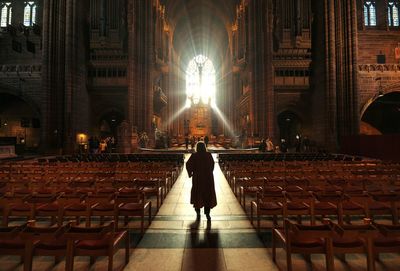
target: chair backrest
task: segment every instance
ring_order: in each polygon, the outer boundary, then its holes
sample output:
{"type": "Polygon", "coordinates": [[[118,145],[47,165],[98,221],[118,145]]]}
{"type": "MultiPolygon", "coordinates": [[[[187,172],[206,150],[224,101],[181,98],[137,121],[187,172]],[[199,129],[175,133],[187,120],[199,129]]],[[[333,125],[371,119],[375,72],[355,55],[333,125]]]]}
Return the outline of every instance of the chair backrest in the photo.
{"type": "Polygon", "coordinates": [[[79,227],[72,223],[65,233],[66,234],[64,234],[67,239],[80,240],[101,240],[105,238],[110,238],[110,242],[112,239],[114,231],[114,222],[110,222],[109,224],[101,226],[93,227],[79,227]]]}
{"type": "Polygon", "coordinates": [[[131,188],[121,188],[120,191],[116,193],[115,202],[117,205],[121,203],[144,203],[145,195],[142,190],[131,188]]]}
{"type": "Polygon", "coordinates": [[[309,237],[310,238],[330,238],[334,237],[336,231],[332,226],[329,222],[329,224],[315,225],[307,225],[294,223],[289,220],[290,219],[285,219],[284,225],[285,229],[285,234],[289,242],[293,239],[300,238],[300,237],[304,239],[305,238],[309,237]]]}
{"type": "Polygon", "coordinates": [[[71,222],[67,223],[67,224],[60,227],[56,226],[46,227],[41,226],[41,227],[36,226],[36,222],[33,220],[29,220],[31,221],[28,221],[27,225],[21,233],[21,238],[24,239],[34,240],[46,242],[57,242],[65,240],[64,237],[64,233],[70,228],[71,224],[71,222]]]}

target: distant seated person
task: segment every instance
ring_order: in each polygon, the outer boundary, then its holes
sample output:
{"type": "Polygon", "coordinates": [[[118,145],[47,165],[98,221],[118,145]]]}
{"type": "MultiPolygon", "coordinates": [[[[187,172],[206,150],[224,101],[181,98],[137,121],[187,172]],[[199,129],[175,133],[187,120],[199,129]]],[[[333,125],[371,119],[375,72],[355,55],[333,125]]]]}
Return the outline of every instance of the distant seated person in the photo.
{"type": "Polygon", "coordinates": [[[261,152],[265,152],[267,147],[267,145],[265,139],[262,139],[262,140],[259,146],[259,151],[261,152]]]}
{"type": "Polygon", "coordinates": [[[266,151],[269,152],[274,152],[274,145],[269,137],[268,139],[267,137],[266,144],[266,151]]]}
{"type": "Polygon", "coordinates": [[[286,141],[285,139],[281,139],[280,150],[282,153],[286,153],[288,151],[286,141]]]}

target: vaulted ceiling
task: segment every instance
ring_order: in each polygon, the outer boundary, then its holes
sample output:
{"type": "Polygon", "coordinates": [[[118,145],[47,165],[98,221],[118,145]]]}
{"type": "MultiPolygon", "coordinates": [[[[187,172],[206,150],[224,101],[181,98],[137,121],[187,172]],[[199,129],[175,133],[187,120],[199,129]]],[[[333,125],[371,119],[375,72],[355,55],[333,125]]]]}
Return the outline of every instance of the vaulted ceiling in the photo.
{"type": "Polygon", "coordinates": [[[184,62],[198,54],[204,54],[218,61],[226,52],[228,48],[229,40],[228,32],[234,20],[236,12],[236,6],[239,1],[235,0],[167,0],[163,2],[166,6],[166,13],[172,29],[174,49],[181,57],[184,62]]]}

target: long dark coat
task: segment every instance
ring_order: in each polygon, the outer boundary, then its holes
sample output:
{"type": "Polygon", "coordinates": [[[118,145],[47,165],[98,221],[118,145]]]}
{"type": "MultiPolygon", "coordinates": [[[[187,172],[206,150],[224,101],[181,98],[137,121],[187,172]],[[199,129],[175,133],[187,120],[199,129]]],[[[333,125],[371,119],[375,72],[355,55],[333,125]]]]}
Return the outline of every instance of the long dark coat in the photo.
{"type": "Polygon", "coordinates": [[[214,182],[213,173],[214,165],[214,161],[211,154],[207,152],[198,152],[193,154],[192,154],[187,163],[186,168],[189,176],[193,176],[192,181],[192,186],[190,203],[194,205],[195,208],[200,208],[205,207],[214,208],[217,204],[214,182]]]}

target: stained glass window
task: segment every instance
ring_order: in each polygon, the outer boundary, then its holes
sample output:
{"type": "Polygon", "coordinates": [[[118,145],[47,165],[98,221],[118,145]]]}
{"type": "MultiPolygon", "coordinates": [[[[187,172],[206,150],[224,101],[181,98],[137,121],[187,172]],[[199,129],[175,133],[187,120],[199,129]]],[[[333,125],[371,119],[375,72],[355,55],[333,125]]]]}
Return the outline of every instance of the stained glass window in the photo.
{"type": "Polygon", "coordinates": [[[192,103],[197,105],[200,101],[206,104],[215,105],[215,89],[216,91],[215,70],[212,61],[203,55],[198,55],[189,62],[186,72],[186,93],[187,95],[186,106],[190,107],[192,103]]]}
{"type": "Polygon", "coordinates": [[[24,25],[27,26],[31,26],[35,23],[36,19],[36,3],[33,1],[27,1],[29,2],[25,2],[24,15],[24,25]]]}
{"type": "Polygon", "coordinates": [[[399,1],[389,1],[388,4],[388,25],[391,26],[396,26],[396,27],[400,25],[399,22],[399,11],[400,5],[399,1]]]}
{"type": "Polygon", "coordinates": [[[376,5],[375,1],[365,1],[364,4],[364,22],[365,26],[376,26],[376,5]]]}
{"type": "Polygon", "coordinates": [[[11,2],[1,2],[0,5],[1,14],[0,21],[0,27],[7,27],[7,25],[11,24],[12,12],[11,2]]]}

